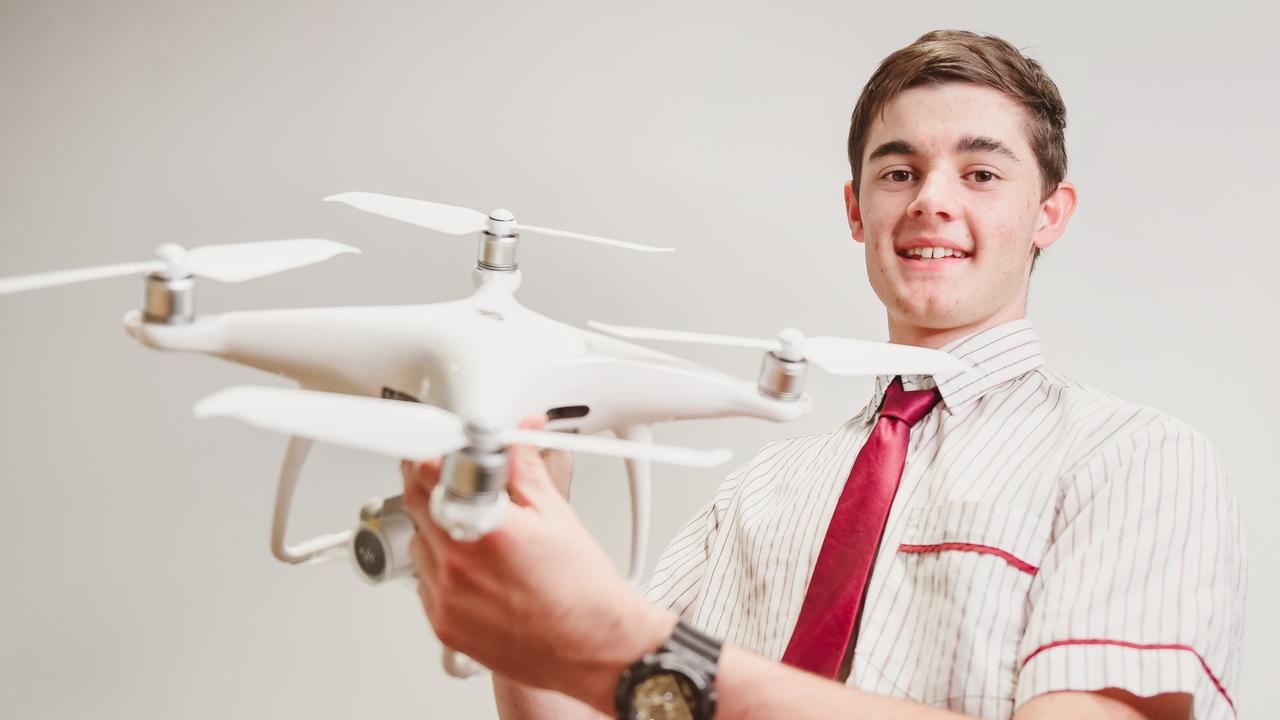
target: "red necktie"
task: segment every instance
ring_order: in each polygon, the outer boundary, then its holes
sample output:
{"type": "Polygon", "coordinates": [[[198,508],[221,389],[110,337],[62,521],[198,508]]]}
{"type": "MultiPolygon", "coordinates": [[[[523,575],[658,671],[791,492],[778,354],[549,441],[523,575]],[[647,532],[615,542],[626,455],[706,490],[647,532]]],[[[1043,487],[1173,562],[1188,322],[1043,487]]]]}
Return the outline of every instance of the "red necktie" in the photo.
{"type": "Polygon", "coordinates": [[[783,663],[836,679],[845,658],[858,616],[866,585],[903,470],[912,426],[930,412],[940,397],[938,389],[911,391],[903,390],[900,377],[895,377],[886,391],[877,423],[858,455],[837,504],[828,529],[792,636],[783,657],[783,663]]]}

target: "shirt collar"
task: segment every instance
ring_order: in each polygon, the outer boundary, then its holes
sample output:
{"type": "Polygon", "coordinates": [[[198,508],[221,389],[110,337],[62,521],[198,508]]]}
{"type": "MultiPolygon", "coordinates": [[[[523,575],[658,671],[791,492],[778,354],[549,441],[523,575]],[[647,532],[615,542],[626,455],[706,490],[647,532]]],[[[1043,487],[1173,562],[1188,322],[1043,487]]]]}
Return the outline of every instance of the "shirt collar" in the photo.
{"type": "MultiPolygon", "coordinates": [[[[939,349],[965,361],[971,366],[966,369],[936,376],[920,375],[903,375],[903,387],[908,390],[927,389],[936,386],[940,390],[942,406],[947,412],[965,414],[968,404],[1000,385],[1044,365],[1044,359],[1036,334],[1029,320],[1019,319],[982,330],[947,344],[939,349]]],[[[877,375],[873,397],[863,413],[863,423],[869,423],[874,420],[887,388],[895,375],[877,375]]]]}

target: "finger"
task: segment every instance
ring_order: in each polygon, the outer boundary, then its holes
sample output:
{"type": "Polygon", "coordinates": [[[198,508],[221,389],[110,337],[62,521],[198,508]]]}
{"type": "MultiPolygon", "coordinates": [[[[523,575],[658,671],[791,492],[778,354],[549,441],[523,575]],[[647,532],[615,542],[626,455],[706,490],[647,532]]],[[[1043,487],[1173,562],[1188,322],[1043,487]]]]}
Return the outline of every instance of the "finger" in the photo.
{"type": "Polygon", "coordinates": [[[556,449],[547,449],[540,452],[547,469],[548,473],[559,494],[567,500],[569,498],[574,461],[572,452],[556,449]]]}
{"type": "MultiPolygon", "coordinates": [[[[568,499],[571,480],[573,463],[572,455],[569,451],[550,449],[544,449],[539,452],[546,465],[548,475],[557,491],[563,498],[568,499]]],[[[529,415],[521,421],[519,427],[523,429],[544,429],[550,418],[546,415],[529,415]]]]}
{"type": "Polygon", "coordinates": [[[550,477],[545,463],[536,448],[526,445],[513,445],[508,447],[508,493],[517,505],[528,507],[544,507],[550,498],[559,494],[550,477]]]}
{"type": "Polygon", "coordinates": [[[439,481],[443,462],[443,458],[436,458],[420,462],[402,461],[401,466],[402,475],[406,489],[411,483],[421,486],[428,495],[439,481]]]}
{"type": "Polygon", "coordinates": [[[544,414],[536,414],[527,416],[520,421],[518,427],[522,429],[543,429],[548,421],[548,416],[544,414]]]}
{"type": "Polygon", "coordinates": [[[424,608],[429,618],[433,616],[438,605],[438,595],[436,585],[438,562],[429,545],[419,536],[415,534],[410,543],[409,552],[418,582],[418,592],[424,608]]]}
{"type": "Polygon", "coordinates": [[[416,529],[420,532],[431,523],[429,515],[429,496],[417,483],[407,483],[405,489],[402,500],[402,506],[413,522],[416,529]]]}
{"type": "Polygon", "coordinates": [[[417,532],[411,539],[409,546],[409,553],[416,576],[420,583],[436,584],[438,574],[438,559],[434,549],[423,535],[417,532]]]}

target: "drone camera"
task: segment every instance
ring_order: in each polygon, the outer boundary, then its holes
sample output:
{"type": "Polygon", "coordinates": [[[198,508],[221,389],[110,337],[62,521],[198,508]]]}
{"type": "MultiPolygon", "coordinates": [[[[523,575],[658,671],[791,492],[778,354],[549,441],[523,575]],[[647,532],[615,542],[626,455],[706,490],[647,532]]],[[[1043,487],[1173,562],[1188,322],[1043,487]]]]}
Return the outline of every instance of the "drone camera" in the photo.
{"type": "Polygon", "coordinates": [[[412,564],[408,551],[415,529],[413,522],[402,506],[402,495],[389,498],[376,498],[368,502],[361,510],[360,521],[352,536],[350,553],[358,573],[371,583],[380,583],[412,573],[412,564]]]}

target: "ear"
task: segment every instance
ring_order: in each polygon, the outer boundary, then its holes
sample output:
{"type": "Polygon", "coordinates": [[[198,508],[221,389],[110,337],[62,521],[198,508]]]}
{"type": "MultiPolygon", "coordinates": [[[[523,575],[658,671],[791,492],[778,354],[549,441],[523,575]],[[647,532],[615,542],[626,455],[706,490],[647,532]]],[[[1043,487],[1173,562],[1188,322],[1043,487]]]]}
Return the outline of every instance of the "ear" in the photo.
{"type": "Polygon", "coordinates": [[[844,183],[844,196],[847,213],[847,218],[853,239],[858,242],[864,242],[864,228],[861,217],[861,212],[858,200],[852,188],[852,181],[844,183]]]}
{"type": "Polygon", "coordinates": [[[1077,193],[1074,184],[1064,180],[1052,194],[1042,202],[1037,226],[1033,235],[1033,243],[1035,247],[1043,249],[1048,247],[1058,240],[1064,232],[1077,204],[1077,193]]]}

